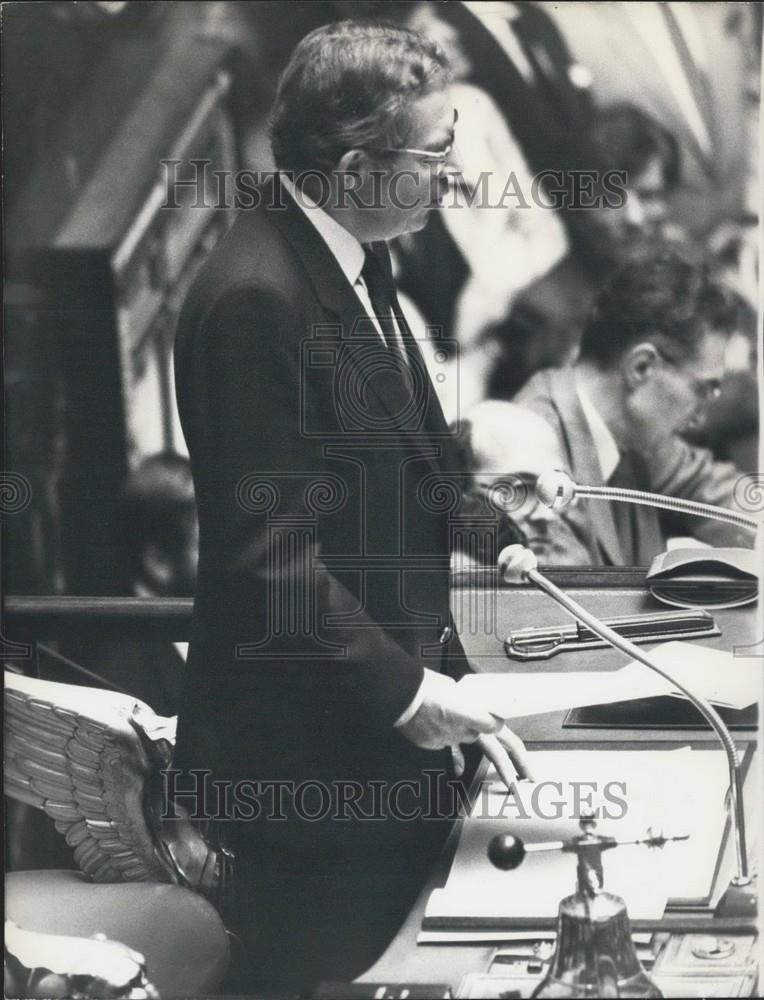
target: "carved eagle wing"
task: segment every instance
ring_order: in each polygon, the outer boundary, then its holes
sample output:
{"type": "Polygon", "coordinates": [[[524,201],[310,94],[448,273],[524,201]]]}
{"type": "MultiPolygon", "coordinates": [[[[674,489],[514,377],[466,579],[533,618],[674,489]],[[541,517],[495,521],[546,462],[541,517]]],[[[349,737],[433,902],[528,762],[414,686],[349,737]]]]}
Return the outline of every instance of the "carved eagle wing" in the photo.
{"type": "Polygon", "coordinates": [[[83,872],[97,882],[158,881],[182,885],[205,894],[222,912],[228,909],[232,897],[233,857],[220,840],[214,848],[178,805],[165,803],[162,772],[169,764],[175,737],[176,719],[157,716],[146,704],[130,696],[103,690],[40,680],[5,671],[5,794],[45,811],[74,852],[75,861],[83,872]]]}

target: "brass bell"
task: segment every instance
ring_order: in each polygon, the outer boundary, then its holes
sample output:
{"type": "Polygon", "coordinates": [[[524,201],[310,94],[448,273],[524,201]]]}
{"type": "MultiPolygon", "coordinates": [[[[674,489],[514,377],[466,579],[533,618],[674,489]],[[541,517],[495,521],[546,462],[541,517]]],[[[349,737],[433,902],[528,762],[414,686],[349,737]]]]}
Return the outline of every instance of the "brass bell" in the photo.
{"type": "MultiPolygon", "coordinates": [[[[662,994],[641,966],[633,945],[630,924],[624,900],[603,889],[602,852],[620,845],[614,838],[596,834],[594,817],[584,815],[579,822],[583,833],[569,841],[525,846],[520,839],[507,834],[494,837],[489,847],[489,857],[494,866],[507,870],[517,868],[528,851],[559,850],[577,853],[577,892],[561,900],[558,913],[556,947],[546,976],[533,993],[533,998],[661,998],[662,994]]],[[[685,837],[669,838],[650,833],[645,839],[630,842],[660,847],[670,839],[686,839],[685,837]]]]}

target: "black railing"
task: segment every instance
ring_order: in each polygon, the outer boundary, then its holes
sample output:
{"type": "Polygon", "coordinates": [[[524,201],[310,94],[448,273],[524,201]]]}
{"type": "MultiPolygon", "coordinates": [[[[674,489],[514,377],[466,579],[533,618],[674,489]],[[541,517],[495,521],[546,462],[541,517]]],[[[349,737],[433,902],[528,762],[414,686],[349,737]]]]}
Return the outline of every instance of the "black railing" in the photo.
{"type": "MultiPolygon", "coordinates": [[[[15,596],[7,595],[3,607],[3,632],[7,640],[22,642],[49,639],[120,639],[124,640],[159,639],[170,641],[184,641],[188,639],[193,606],[192,598],[89,597],[81,596],[15,596]]],[[[641,589],[644,585],[645,567],[608,568],[552,567],[544,570],[548,578],[563,588],[610,589],[641,589]]],[[[453,581],[455,588],[504,586],[494,568],[464,570],[454,575],[453,581]]]]}
{"type": "Polygon", "coordinates": [[[152,598],[61,596],[6,596],[4,603],[4,634],[12,641],[30,641],[36,639],[121,639],[125,640],[162,639],[169,641],[183,641],[188,639],[194,600],[187,598],[152,598]]]}

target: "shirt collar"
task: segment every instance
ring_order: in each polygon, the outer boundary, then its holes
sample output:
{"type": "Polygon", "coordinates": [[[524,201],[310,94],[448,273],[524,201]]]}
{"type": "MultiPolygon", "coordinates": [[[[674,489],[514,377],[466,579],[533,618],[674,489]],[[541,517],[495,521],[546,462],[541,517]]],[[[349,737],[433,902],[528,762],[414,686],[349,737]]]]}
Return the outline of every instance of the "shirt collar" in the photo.
{"type": "Polygon", "coordinates": [[[595,450],[602,475],[603,482],[607,483],[613,474],[620,461],[620,454],[616,442],[607,425],[583,387],[581,381],[577,379],[576,386],[578,397],[591,433],[595,450]]]}
{"type": "Polygon", "coordinates": [[[352,234],[327,213],[301,190],[296,190],[294,183],[283,173],[279,176],[284,187],[318,232],[335,258],[346,278],[353,287],[358,282],[365,260],[365,253],[362,245],[352,234]]]}

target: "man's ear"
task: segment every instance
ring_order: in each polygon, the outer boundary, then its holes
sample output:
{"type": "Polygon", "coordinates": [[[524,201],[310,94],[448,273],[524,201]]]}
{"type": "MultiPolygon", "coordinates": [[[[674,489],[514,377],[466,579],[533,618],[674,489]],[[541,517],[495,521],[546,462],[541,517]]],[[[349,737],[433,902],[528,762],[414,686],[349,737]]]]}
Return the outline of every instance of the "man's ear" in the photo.
{"type": "Polygon", "coordinates": [[[338,173],[349,173],[360,174],[370,170],[370,159],[366,150],[354,148],[345,152],[338,161],[336,169],[338,173]]]}
{"type": "Polygon", "coordinates": [[[621,362],[621,368],[626,385],[629,391],[634,391],[652,379],[659,363],[659,355],[652,343],[644,342],[633,346],[624,355],[621,362]]]}

